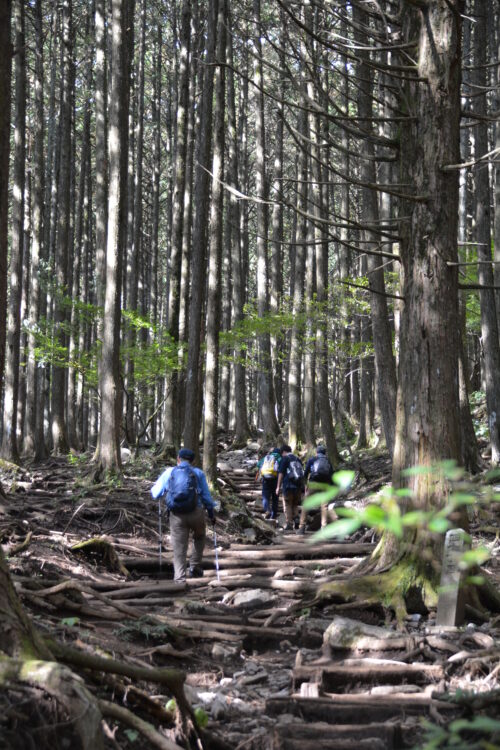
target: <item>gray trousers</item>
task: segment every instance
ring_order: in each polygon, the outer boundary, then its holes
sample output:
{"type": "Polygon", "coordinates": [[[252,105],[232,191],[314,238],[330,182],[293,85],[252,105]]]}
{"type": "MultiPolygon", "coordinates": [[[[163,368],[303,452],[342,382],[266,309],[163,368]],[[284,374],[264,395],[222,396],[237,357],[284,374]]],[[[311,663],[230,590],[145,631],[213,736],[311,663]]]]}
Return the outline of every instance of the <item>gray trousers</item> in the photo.
{"type": "Polygon", "coordinates": [[[193,530],[193,548],[190,563],[191,566],[201,566],[202,562],[206,533],[205,518],[205,512],[202,507],[198,507],[197,509],[189,513],[182,514],[170,513],[170,525],[171,541],[173,549],[174,575],[174,581],[185,581],[186,577],[186,562],[189,537],[189,532],[193,530]]]}

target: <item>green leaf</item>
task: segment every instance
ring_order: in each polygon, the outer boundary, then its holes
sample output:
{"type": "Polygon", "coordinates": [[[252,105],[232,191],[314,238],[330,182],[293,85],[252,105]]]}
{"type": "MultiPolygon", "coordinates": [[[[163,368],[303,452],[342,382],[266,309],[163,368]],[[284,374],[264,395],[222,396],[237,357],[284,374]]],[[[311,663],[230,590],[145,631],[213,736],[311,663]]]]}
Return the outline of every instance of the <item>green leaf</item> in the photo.
{"type": "Polygon", "coordinates": [[[491,718],[486,716],[477,716],[470,720],[461,719],[451,722],[449,729],[453,732],[459,733],[463,731],[474,731],[495,732],[500,731],[500,721],[491,718]]]}
{"type": "Polygon", "coordinates": [[[355,472],[351,470],[341,470],[333,473],[333,479],[335,483],[340,489],[344,490],[348,490],[352,484],[354,480],[355,476],[355,472]]]}
{"type": "Polygon", "coordinates": [[[362,514],[363,520],[368,526],[376,526],[382,523],[385,523],[387,519],[387,513],[384,509],[379,506],[374,504],[369,504],[364,510],[362,514]]]}
{"type": "Polygon", "coordinates": [[[450,528],[451,524],[446,518],[440,517],[435,517],[429,521],[428,527],[430,531],[441,534],[446,532],[450,528]]]}
{"type": "Polygon", "coordinates": [[[337,538],[342,539],[356,531],[361,525],[361,520],[358,518],[346,518],[332,523],[323,528],[312,536],[310,540],[312,542],[318,542],[333,538],[337,538]]]}
{"type": "Polygon", "coordinates": [[[410,488],[399,488],[393,493],[398,497],[404,497],[402,498],[409,497],[407,498],[413,497],[414,493],[410,488]]]}
{"type": "Polygon", "coordinates": [[[400,515],[398,514],[390,514],[387,519],[386,526],[387,530],[389,531],[397,537],[401,538],[403,534],[403,527],[400,515]]]}
{"type": "Polygon", "coordinates": [[[435,468],[430,466],[413,466],[402,470],[401,474],[406,477],[410,477],[434,473],[435,468]]]}
{"type": "Polygon", "coordinates": [[[172,698],[167,702],[165,706],[166,710],[172,712],[173,714],[176,710],[177,705],[175,699],[172,698]]]}
{"type": "Polygon", "coordinates": [[[478,547],[472,550],[469,550],[462,555],[460,560],[459,567],[462,569],[481,565],[490,559],[491,555],[488,549],[484,547],[478,547]]]}
{"type": "Polygon", "coordinates": [[[139,736],[139,732],[135,730],[131,729],[125,729],[124,732],[130,742],[133,743],[137,740],[139,736]]]}
{"type": "Polygon", "coordinates": [[[404,514],[401,519],[403,526],[415,527],[422,527],[425,523],[430,514],[423,511],[410,511],[404,514]]]}
{"type": "Polygon", "coordinates": [[[305,498],[303,503],[303,507],[307,510],[319,507],[323,504],[327,503],[334,499],[338,494],[339,488],[332,487],[326,491],[315,493],[305,498]]]}
{"type": "Polygon", "coordinates": [[[457,492],[450,495],[450,502],[457,506],[474,504],[477,500],[477,497],[475,495],[466,493],[457,492]]]}
{"type": "Polygon", "coordinates": [[[73,627],[79,623],[81,618],[77,617],[67,617],[69,618],[64,618],[60,621],[62,625],[69,627],[73,627]]]}
{"type": "Polygon", "coordinates": [[[208,724],[209,718],[207,714],[201,707],[194,708],[194,716],[197,726],[203,729],[208,724]]]}
{"type": "Polygon", "coordinates": [[[475,586],[482,586],[485,584],[486,580],[484,577],[479,575],[474,575],[476,576],[469,576],[465,579],[465,583],[468,585],[475,586]]]}

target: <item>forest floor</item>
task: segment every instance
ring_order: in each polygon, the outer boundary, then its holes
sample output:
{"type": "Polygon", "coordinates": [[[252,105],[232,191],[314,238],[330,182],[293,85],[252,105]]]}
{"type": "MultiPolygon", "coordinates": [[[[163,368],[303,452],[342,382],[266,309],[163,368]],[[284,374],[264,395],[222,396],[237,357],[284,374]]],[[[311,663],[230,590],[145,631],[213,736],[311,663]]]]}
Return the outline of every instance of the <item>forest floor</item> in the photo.
{"type": "MultiPolygon", "coordinates": [[[[345,541],[310,544],[311,530],[301,537],[263,519],[259,484],[254,480],[258,445],[250,444],[243,451],[220,451],[219,464],[222,505],[214,532],[208,528],[203,578],[189,580],[185,589],[174,583],[167,519],[162,519],[163,544],[160,562],[158,505],[150,499],[150,485],[163,468],[148,454],[126,464],[124,480],[118,485],[91,485],[86,460],[57,460],[15,471],[3,470],[1,478],[8,499],[0,502],[0,537],[19,596],[40,630],[63,643],[135,666],[181,668],[186,674],[185,694],[207,724],[202,747],[238,750],[364,750],[397,750],[405,748],[500,748],[500,692],[498,684],[500,645],[500,618],[486,617],[446,631],[435,626],[435,612],[409,613],[403,627],[397,628],[393,611],[380,605],[343,599],[321,603],[316,596],[318,586],[340,575],[348,579],[349,571],[374,549],[374,531],[364,528],[345,541]],[[96,539],[95,543],[76,549],[75,544],[96,539]]],[[[165,707],[172,696],[159,685],[85,670],[85,680],[95,695],[112,700],[156,726],[165,737],[175,740],[175,728],[165,707]]],[[[359,506],[391,479],[388,458],[367,452],[348,500],[359,506]]],[[[489,571],[498,584],[500,569],[498,518],[485,511],[472,517],[473,537],[490,547],[489,571]]],[[[107,717],[105,745],[110,748],[151,748],[157,746],[131,726],[107,717]]],[[[30,726],[20,708],[15,722],[0,718],[1,747],[31,747],[30,726]]]]}

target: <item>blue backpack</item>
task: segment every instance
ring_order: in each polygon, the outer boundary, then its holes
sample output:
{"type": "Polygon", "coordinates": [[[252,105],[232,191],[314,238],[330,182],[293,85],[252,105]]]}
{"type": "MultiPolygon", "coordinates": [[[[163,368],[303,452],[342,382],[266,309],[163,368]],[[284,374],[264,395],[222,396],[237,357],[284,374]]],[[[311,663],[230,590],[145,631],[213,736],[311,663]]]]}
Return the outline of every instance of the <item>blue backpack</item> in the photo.
{"type": "Polygon", "coordinates": [[[198,505],[198,484],[196,475],[193,469],[187,464],[182,464],[175,467],[172,471],[169,478],[168,483],[166,504],[169,511],[180,513],[188,513],[194,511],[198,505]]]}

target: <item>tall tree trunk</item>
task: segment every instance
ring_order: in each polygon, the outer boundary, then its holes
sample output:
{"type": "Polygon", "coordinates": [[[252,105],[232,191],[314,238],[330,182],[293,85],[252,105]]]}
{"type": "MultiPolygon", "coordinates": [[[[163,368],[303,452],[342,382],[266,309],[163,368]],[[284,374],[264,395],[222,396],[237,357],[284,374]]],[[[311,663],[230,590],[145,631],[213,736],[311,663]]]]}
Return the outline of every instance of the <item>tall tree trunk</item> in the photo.
{"type": "MultiPolygon", "coordinates": [[[[67,317],[63,296],[67,291],[70,226],[71,129],[72,119],[71,107],[72,95],[73,38],[72,25],[72,0],[62,0],[62,64],[60,157],[58,191],[58,209],[55,263],[55,272],[57,287],[54,298],[54,339],[64,351],[67,344],[65,329],[67,317]]],[[[53,450],[56,454],[68,452],[68,441],[66,419],[66,382],[67,368],[55,363],[52,367],[51,394],[52,417],[51,421],[53,450]]],[[[63,355],[65,360],[68,355],[63,355]]]]}
{"type": "MultiPolygon", "coordinates": [[[[277,110],[272,196],[274,203],[272,211],[271,228],[271,267],[270,278],[271,282],[270,301],[270,314],[277,314],[281,309],[283,298],[283,258],[284,214],[283,203],[284,193],[283,188],[284,166],[284,102],[286,90],[286,77],[281,75],[279,93],[280,100],[277,110]]],[[[277,418],[280,425],[283,419],[283,374],[282,351],[285,341],[284,335],[275,334],[271,339],[271,348],[273,355],[274,384],[277,409],[277,418]]],[[[287,32],[286,15],[281,7],[280,12],[280,20],[281,28],[279,54],[280,65],[284,70],[286,63],[286,48],[285,41],[287,32]]]]}
{"type": "MultiPolygon", "coordinates": [[[[374,347],[376,379],[383,429],[389,454],[392,455],[394,444],[396,393],[397,386],[395,362],[392,349],[392,333],[389,322],[384,275],[380,257],[369,253],[367,258],[369,287],[372,291],[371,296],[372,334],[374,347]]],[[[369,42],[366,34],[358,31],[356,35],[360,48],[357,53],[360,60],[357,67],[358,89],[358,113],[361,119],[360,128],[366,131],[367,137],[363,139],[360,178],[365,184],[375,184],[377,180],[375,166],[373,140],[369,137],[373,130],[372,94],[373,86],[373,77],[368,53],[369,42]]],[[[363,222],[374,227],[379,223],[378,201],[374,190],[368,187],[362,187],[362,210],[363,222]]],[[[357,6],[353,7],[353,18],[357,29],[367,30],[369,26],[368,15],[357,6]]],[[[371,228],[364,228],[363,235],[367,252],[376,251],[379,239],[371,228]]]]}
{"type": "MultiPolygon", "coordinates": [[[[141,25],[138,57],[137,110],[135,130],[136,151],[135,168],[133,175],[133,183],[129,187],[133,195],[133,229],[131,240],[128,244],[129,254],[127,266],[126,283],[128,288],[127,297],[127,307],[133,315],[138,311],[139,261],[142,247],[143,211],[143,186],[144,106],[146,13],[145,0],[141,0],[140,21],[141,25]]],[[[125,420],[126,428],[126,436],[129,444],[134,445],[136,441],[135,402],[134,349],[137,338],[137,333],[133,321],[129,321],[127,335],[127,345],[130,351],[126,365],[126,387],[127,391],[125,420]]]]}
{"type": "MultiPolygon", "coordinates": [[[[168,333],[173,346],[179,342],[179,324],[181,277],[182,245],[187,146],[191,43],[191,0],[183,0],[180,39],[179,99],[177,105],[175,169],[173,192],[173,203],[170,263],[168,318],[168,333]]],[[[178,420],[179,379],[177,370],[173,370],[168,376],[168,381],[165,414],[163,451],[180,446],[180,427],[178,420]]]]}
{"type": "MultiPolygon", "coordinates": [[[[240,204],[233,193],[229,193],[227,201],[228,227],[228,243],[231,254],[231,270],[232,318],[234,328],[243,320],[244,303],[244,285],[242,255],[241,228],[240,224],[241,218],[240,204]]],[[[238,135],[236,117],[236,110],[233,62],[232,33],[227,33],[227,58],[228,62],[227,81],[228,181],[232,187],[236,189],[239,183],[238,172],[238,135]]],[[[235,361],[233,366],[234,376],[234,401],[235,445],[242,445],[246,443],[250,433],[248,422],[246,395],[246,375],[243,360],[245,356],[245,350],[237,345],[234,351],[235,361]]]]}
{"type": "Polygon", "coordinates": [[[304,437],[303,431],[302,410],[302,354],[304,330],[302,319],[304,308],[304,278],[307,241],[307,222],[306,218],[307,204],[308,174],[308,161],[305,146],[307,139],[307,114],[301,111],[299,128],[304,144],[300,151],[298,158],[298,173],[297,204],[298,213],[297,224],[297,235],[295,245],[295,258],[293,274],[294,281],[293,292],[293,310],[294,322],[291,333],[290,350],[290,360],[288,382],[289,423],[289,442],[292,449],[302,444],[304,437]]]}
{"type": "MultiPolygon", "coordinates": [[[[254,101],[256,150],[255,179],[255,192],[259,201],[256,206],[257,245],[257,304],[258,316],[263,319],[267,315],[269,308],[269,285],[267,248],[268,222],[266,198],[265,133],[262,54],[261,35],[261,13],[260,0],[253,0],[253,12],[256,33],[253,40],[255,56],[254,61],[254,101]]],[[[264,440],[274,439],[279,433],[279,426],[276,417],[270,339],[269,333],[264,332],[258,336],[259,358],[259,396],[262,413],[262,426],[264,440]]]]}
{"type": "Polygon", "coordinates": [[[328,126],[326,120],[318,115],[310,117],[310,127],[312,170],[312,202],[317,220],[314,225],[314,232],[316,275],[316,294],[317,306],[316,329],[317,355],[316,370],[318,382],[317,388],[321,430],[330,460],[335,467],[339,464],[340,458],[336,440],[329,391],[328,317],[328,241],[323,220],[328,214],[328,188],[327,179],[323,180],[320,160],[319,143],[328,141],[328,126]]]}
{"type": "MultiPolygon", "coordinates": [[[[409,219],[401,224],[401,252],[404,305],[401,323],[401,347],[398,388],[396,437],[393,464],[393,481],[395,488],[407,483],[414,492],[413,507],[424,510],[440,507],[446,502],[447,494],[444,479],[433,473],[419,473],[409,478],[403,477],[401,472],[408,467],[419,466],[429,467],[444,459],[460,460],[460,419],[458,385],[458,272],[452,264],[457,262],[458,177],[456,170],[448,171],[442,167],[459,162],[461,38],[461,21],[462,3],[455,0],[436,0],[422,12],[402,2],[402,42],[417,43],[420,53],[415,74],[419,80],[408,79],[403,86],[404,101],[412,118],[401,131],[400,162],[402,181],[412,185],[415,195],[426,199],[401,201],[401,215],[409,219]]],[[[406,551],[410,557],[413,574],[435,583],[438,579],[442,537],[420,530],[411,533],[404,543],[384,543],[381,564],[406,551]]]]}
{"type": "MultiPolygon", "coordinates": [[[[478,278],[480,286],[481,331],[483,354],[483,372],[485,381],[488,421],[492,453],[491,460],[493,465],[500,464],[500,346],[497,315],[495,306],[494,279],[491,264],[491,221],[489,175],[488,170],[482,162],[478,162],[474,170],[476,208],[475,215],[478,265],[478,278]]],[[[487,85],[486,26],[486,0],[474,0],[474,62],[475,68],[473,79],[476,86],[474,109],[480,118],[474,128],[475,142],[475,159],[479,159],[488,153],[488,134],[486,92],[487,85]]]]}
{"type": "Polygon", "coordinates": [[[32,229],[29,322],[27,377],[27,404],[26,427],[24,441],[24,450],[29,455],[35,455],[38,441],[43,438],[36,427],[42,423],[37,417],[37,410],[41,409],[38,397],[40,390],[40,370],[35,359],[36,336],[35,331],[38,324],[40,312],[40,263],[43,247],[43,208],[45,160],[44,155],[44,84],[42,6],[42,0],[36,0],[34,10],[35,56],[34,105],[35,111],[33,140],[32,201],[32,229]]]}
{"type": "Polygon", "coordinates": [[[20,354],[19,350],[20,340],[20,311],[22,291],[22,273],[23,263],[25,182],[26,70],[25,41],[25,5],[23,0],[15,0],[13,4],[13,19],[15,55],[14,156],[14,189],[13,193],[9,298],[7,333],[7,351],[5,377],[2,446],[1,450],[3,457],[15,462],[19,461],[17,430],[17,416],[20,354]]]}
{"type": "MultiPolygon", "coordinates": [[[[493,158],[494,176],[494,247],[495,272],[494,275],[496,289],[496,301],[497,325],[500,332],[500,124],[498,118],[495,127],[495,145],[496,153],[493,158]]],[[[500,109],[500,74],[498,70],[498,66],[495,66],[496,78],[496,83],[493,110],[499,113],[500,109]]],[[[498,23],[500,19],[500,15],[497,7],[497,42],[496,59],[500,61],[500,34],[498,31],[498,23]]]]}
{"type": "Polygon", "coordinates": [[[109,98],[109,124],[108,147],[109,173],[107,240],[106,244],[104,313],[100,381],[101,400],[98,468],[106,472],[119,471],[121,467],[119,443],[120,419],[120,398],[119,361],[121,269],[122,260],[121,227],[126,215],[127,148],[126,131],[128,125],[127,96],[127,87],[125,40],[128,0],[112,0],[111,32],[112,36],[111,76],[109,98]]]}
{"type": "Polygon", "coordinates": [[[11,36],[11,4],[10,0],[0,3],[0,401],[4,392],[4,382],[3,378],[5,359],[6,337],[8,241],[8,195],[9,173],[11,90],[12,51],[11,36]]]}
{"type": "Polygon", "coordinates": [[[217,472],[217,445],[219,358],[219,333],[221,321],[221,271],[222,249],[224,155],[225,133],[225,69],[227,0],[220,0],[218,10],[215,84],[214,147],[212,170],[212,191],[209,232],[208,282],[206,340],[205,395],[203,461],[203,467],[209,481],[215,485],[217,472]]]}
{"type": "Polygon", "coordinates": [[[188,446],[195,451],[197,461],[199,456],[200,412],[201,394],[199,383],[202,316],[205,293],[206,263],[206,249],[207,243],[206,230],[209,202],[209,181],[213,102],[213,79],[216,37],[216,22],[218,11],[218,0],[211,0],[209,7],[209,17],[207,27],[207,44],[206,59],[207,63],[203,80],[201,111],[197,141],[195,180],[193,195],[195,207],[192,248],[192,293],[190,298],[188,356],[186,380],[185,419],[183,438],[184,445],[188,446]]]}

